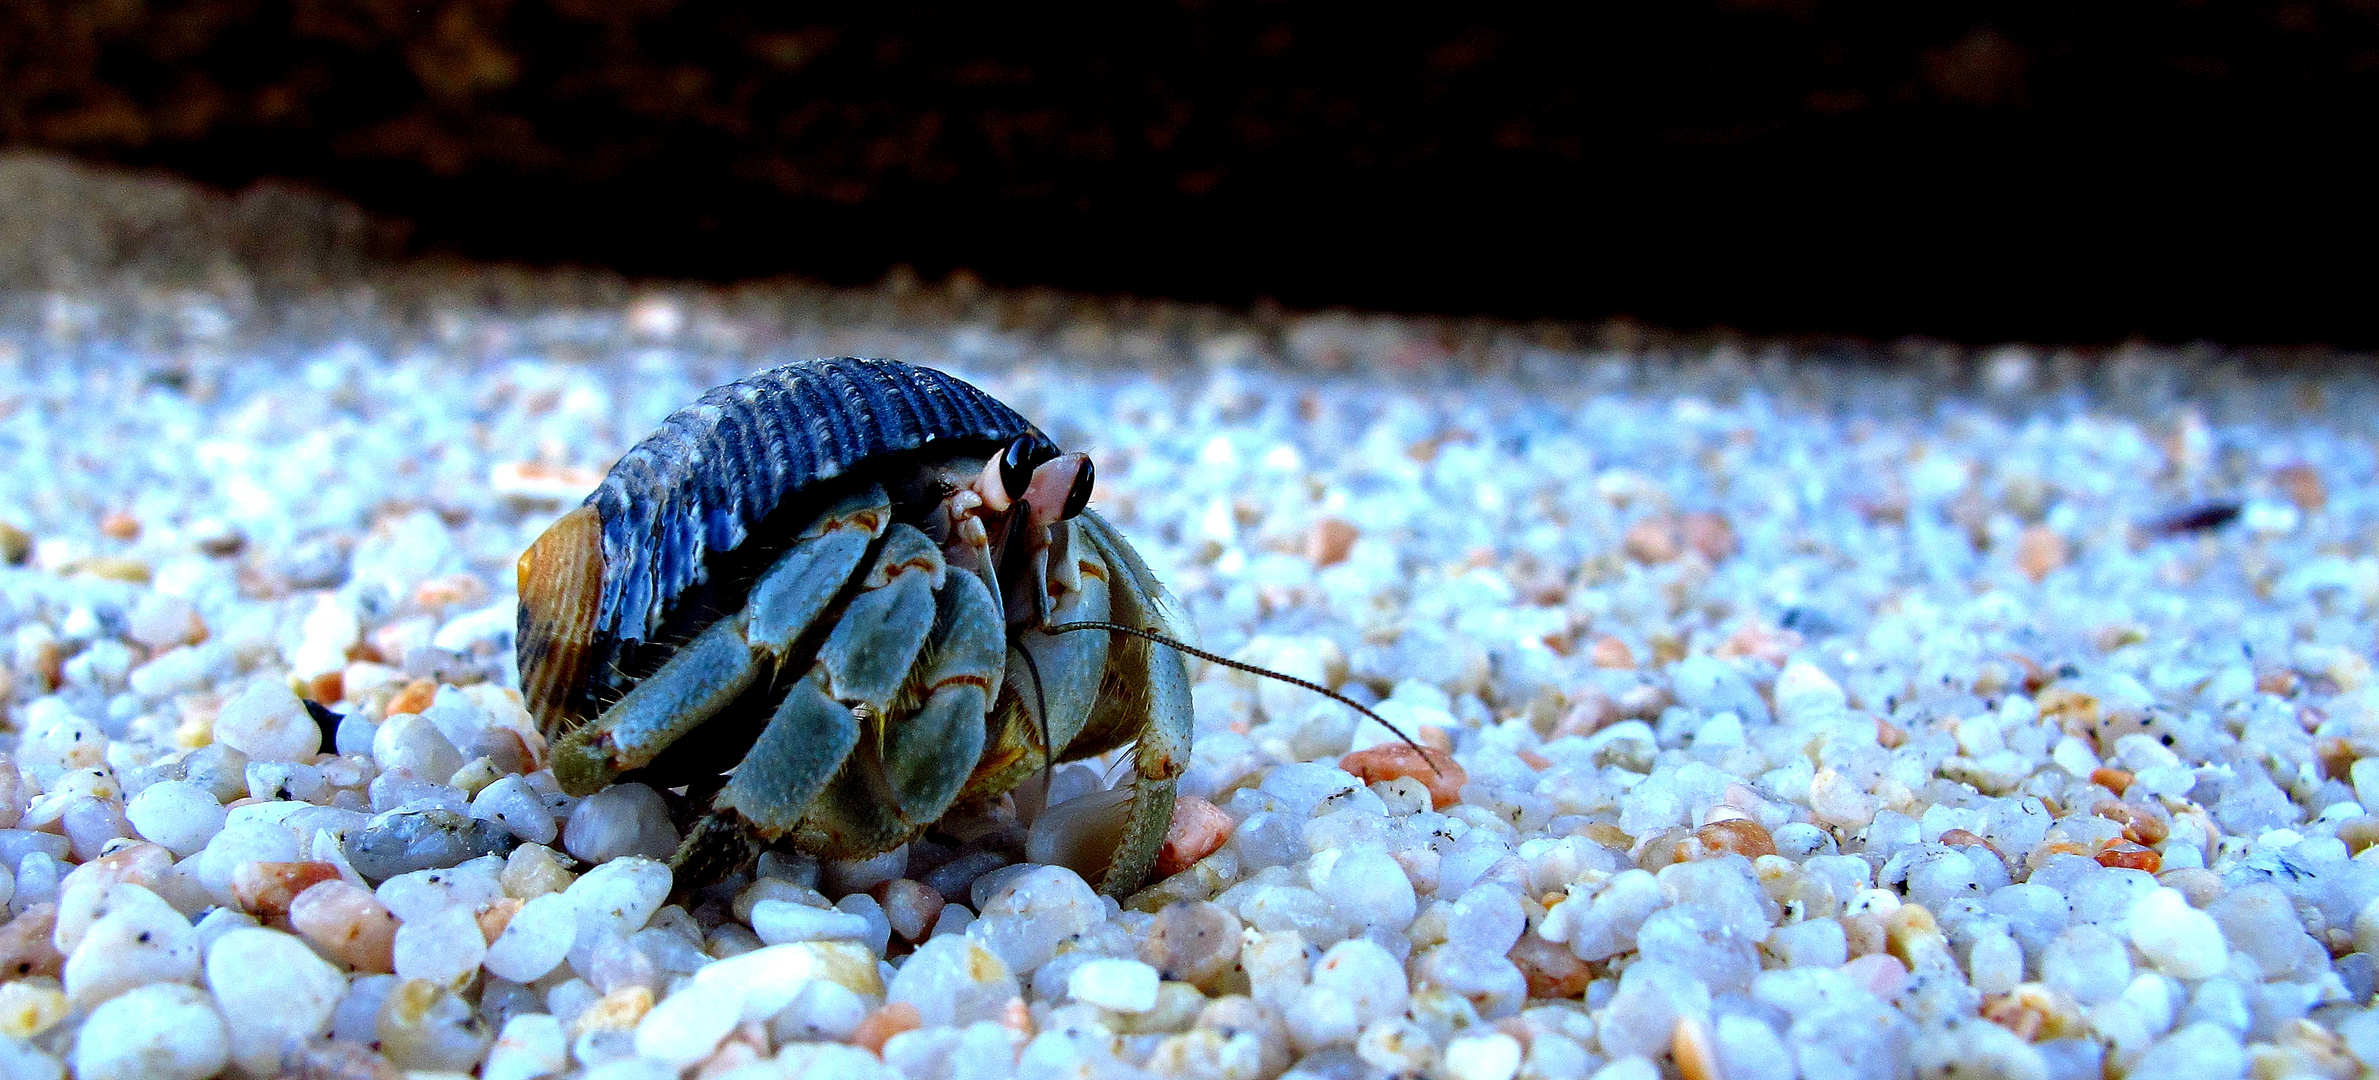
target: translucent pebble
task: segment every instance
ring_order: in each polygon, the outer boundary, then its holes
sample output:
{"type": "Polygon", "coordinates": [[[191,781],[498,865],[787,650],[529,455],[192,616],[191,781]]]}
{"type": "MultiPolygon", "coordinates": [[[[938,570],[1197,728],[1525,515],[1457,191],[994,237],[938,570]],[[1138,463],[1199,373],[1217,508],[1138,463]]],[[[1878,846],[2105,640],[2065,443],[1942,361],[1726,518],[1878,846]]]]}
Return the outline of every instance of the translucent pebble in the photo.
{"type": "Polygon", "coordinates": [[[860,940],[869,933],[869,922],[861,916],[838,910],[822,909],[784,900],[763,900],[754,906],[751,917],[752,927],[762,941],[772,945],[791,942],[833,940],[860,940]]]}
{"type": "Polygon", "coordinates": [[[1752,723],[1765,724],[1770,721],[1770,714],[1766,703],[1745,676],[1732,665],[1707,655],[1698,653],[1678,662],[1670,671],[1673,690],[1680,704],[1706,715],[1732,712],[1752,723]]]}
{"type": "Polygon", "coordinates": [[[1711,991],[1691,972],[1659,961],[1644,961],[1631,965],[1621,976],[1619,986],[1601,1016],[1597,1031],[1604,1048],[1615,1055],[1653,1056],[1668,1049],[1672,1031],[1681,1017],[1708,1018],[1711,991]]]}
{"type": "Polygon", "coordinates": [[[2077,926],[2067,930],[2048,946],[2041,961],[2043,982],[2085,1004],[2096,1004],[2110,1000],[2121,993],[2132,977],[2129,951],[2120,940],[2095,926],[2077,926]]]}
{"type": "Polygon", "coordinates": [[[1777,718],[1781,723],[1797,725],[1836,719],[1848,705],[1846,692],[1834,679],[1820,668],[1804,661],[1794,661],[1786,664],[1778,674],[1773,687],[1777,718]]]}
{"type": "Polygon", "coordinates": [[[92,1033],[106,1032],[106,1037],[82,1037],[76,1041],[72,1062],[76,1076],[82,1080],[200,1080],[215,1075],[229,1061],[230,1045],[223,1018],[206,994],[186,985],[164,984],[133,989],[94,1008],[84,1026],[92,1033]]]}
{"type": "Polygon", "coordinates": [[[446,908],[458,906],[471,911],[483,909],[503,896],[499,877],[503,861],[489,855],[445,868],[409,872],[389,878],[375,890],[375,896],[402,920],[422,919],[446,908]]]}
{"type": "Polygon", "coordinates": [[[1841,922],[1826,917],[1774,928],[1767,939],[1767,949],[1790,966],[1838,967],[1848,960],[1847,938],[1841,922]]]}
{"type": "Polygon", "coordinates": [[[637,1023],[633,1046],[638,1056],[667,1062],[681,1069],[704,1059],[741,1020],[741,1004],[734,995],[719,985],[696,982],[660,1001],[637,1023]]]}
{"type": "Polygon", "coordinates": [[[99,858],[112,842],[133,835],[134,831],[115,802],[87,796],[79,796],[68,800],[58,822],[69,840],[71,854],[79,861],[86,862],[99,858]]]}
{"type": "Polygon", "coordinates": [[[1568,944],[1579,960],[1604,960],[1635,948],[1637,931],[1648,916],[1668,901],[1652,873],[1633,869],[1613,876],[1592,892],[1582,896],[1575,890],[1549,910],[1538,932],[1548,941],[1568,944]]]}
{"type": "Polygon", "coordinates": [[[1630,1055],[1618,1058],[1606,1064],[1592,1074],[1591,1080],[1659,1080],[1661,1074],[1658,1068],[1648,1057],[1641,1055],[1630,1055]]]}
{"type": "Polygon", "coordinates": [[[569,854],[587,863],[604,863],[627,856],[653,860],[668,859],[675,851],[680,840],[659,793],[641,783],[616,784],[577,802],[562,832],[563,846],[569,854]]]}
{"type": "Polygon", "coordinates": [[[868,890],[906,874],[910,849],[903,845],[867,858],[848,860],[831,860],[821,864],[818,888],[828,896],[837,897],[868,890]]]}
{"type": "Polygon", "coordinates": [[[321,729],[293,693],[277,679],[259,679],[222,706],[213,726],[216,740],[247,755],[251,760],[300,761],[320,751],[321,729]]]}
{"type": "Polygon", "coordinates": [[[968,935],[1001,957],[1012,970],[1034,970],[1054,956],[1060,943],[1105,921],[1106,911],[1097,894],[1073,871],[1055,866],[1024,866],[995,881],[989,876],[977,883],[979,918],[969,926],[968,935]]]}
{"type": "Polygon", "coordinates": [[[2130,1075],[2168,1080],[2235,1080],[2245,1074],[2247,1062],[2245,1051],[2235,1034],[2225,1028],[2209,1023],[2193,1023],[2159,1041],[2131,1068],[2130,1075]]]}
{"type": "Polygon", "coordinates": [[[1417,909],[1417,894],[1401,864],[1383,851],[1368,847],[1349,850],[1337,849],[1322,851],[1309,865],[1308,874],[1316,891],[1332,901],[1341,917],[1356,925],[1373,930],[1400,931],[1411,924],[1417,909]]]}
{"type": "Polygon", "coordinates": [[[257,1076],[271,1074],[280,1067],[286,1046],[300,1045],[327,1028],[334,1009],[346,990],[346,978],[298,939],[280,931],[260,928],[231,930],[216,939],[206,952],[206,981],[222,1011],[234,1063],[257,1076]]]}
{"type": "MultiPolygon", "coordinates": [[[[24,855],[14,874],[15,888],[9,902],[9,910],[12,915],[21,915],[32,907],[56,901],[63,873],[58,858],[45,851],[35,850],[24,855]]],[[[59,837],[60,846],[64,846],[64,839],[59,837]]]]}
{"type": "Polygon", "coordinates": [[[1526,928],[1526,915],[1517,896],[1508,888],[1497,884],[1477,886],[1467,891],[1456,901],[1448,918],[1448,939],[1479,951],[1500,956],[1513,948],[1526,928]]]}
{"type": "Polygon", "coordinates": [[[476,1066],[494,1036],[469,1004],[444,986],[425,980],[400,980],[389,990],[377,1013],[375,1029],[382,1053],[401,1069],[468,1072],[476,1066]]]}
{"type": "Polygon", "coordinates": [[[1971,984],[1976,991],[1986,994],[2002,994],[2010,992],[2022,980],[2024,959],[2021,946],[2009,935],[1999,932],[1989,932],[1977,936],[1970,947],[1968,963],[1971,984]]]}
{"type": "Polygon", "coordinates": [[[838,910],[858,916],[866,921],[867,928],[860,940],[879,956],[883,955],[888,947],[892,928],[890,920],[882,905],[873,896],[863,893],[853,893],[838,900],[835,905],[838,910]]]}
{"type": "Polygon", "coordinates": [[[249,763],[249,755],[225,743],[215,742],[191,752],[181,763],[182,778],[209,791],[220,802],[228,802],[246,796],[246,768],[249,763]]]}
{"type": "Polygon", "coordinates": [[[1334,992],[1349,1001],[1357,1027],[1403,1012],[1411,998],[1403,963],[1376,942],[1360,938],[1339,942],[1328,949],[1314,965],[1310,978],[1313,986],[1334,992]]]}
{"type": "Polygon", "coordinates": [[[1774,1030],[1756,1018],[1737,1014],[1718,1016],[1713,1031],[1713,1041],[1724,1076],[1732,1080],[1792,1080],[1795,1070],[1792,1055],[1774,1030]]]}
{"type": "Polygon", "coordinates": [[[1502,953],[1487,952],[1467,947],[1458,941],[1430,949],[1416,966],[1418,981],[1428,986],[1451,992],[1463,998],[1482,1019],[1494,1020],[1516,1015],[1528,996],[1528,983],[1525,973],[1502,953]]]}
{"type": "Polygon", "coordinates": [[[457,905],[401,922],[393,939],[392,959],[396,975],[409,980],[421,980],[460,989],[480,967],[488,948],[472,909],[457,905]]]}
{"type": "Polygon", "coordinates": [[[532,1080],[561,1074],[569,1066],[568,1043],[560,1020],[548,1013],[529,1013],[513,1016],[505,1022],[496,1041],[489,1051],[481,1073],[481,1080],[532,1080]]]}
{"type": "Polygon", "coordinates": [[[547,893],[528,899],[509,921],[505,929],[488,948],[483,963],[490,973],[522,984],[540,979],[560,964],[572,946],[577,932],[578,915],[574,903],[561,893],[547,893]]]}
{"type": "Polygon", "coordinates": [[[1156,969],[1137,960],[1100,958],[1088,961],[1075,968],[1067,980],[1067,994],[1075,1000],[1124,1013],[1142,1013],[1155,1007],[1160,979],[1156,969]]]}
{"type": "Polygon", "coordinates": [[[1916,1042],[1913,1065],[1920,1080],[1952,1080],[1977,1075],[2017,1080],[2050,1080],[2049,1064],[2037,1049],[2013,1031],[1989,1021],[1969,1018],[1956,1021],[1916,1042]]]}
{"type": "Polygon", "coordinates": [[[917,1008],[925,1026],[964,1025],[979,1021],[999,1021],[1004,1015],[1007,1002],[1021,991],[1009,967],[1000,958],[965,934],[931,938],[921,946],[896,970],[886,991],[888,1003],[906,1003],[917,1008]]]}
{"type": "Polygon", "coordinates": [[[127,818],[140,835],[171,850],[176,856],[188,856],[200,850],[224,825],[228,812],[215,796],[200,785],[180,780],[167,780],[151,784],[131,799],[126,809],[127,818]]]}
{"type": "Polygon", "coordinates": [[[480,790],[471,805],[471,816],[501,824],[522,841],[537,844],[551,843],[558,831],[553,816],[538,793],[519,775],[501,777],[480,790]]]}
{"type": "Polygon", "coordinates": [[[2214,919],[2229,946],[2253,958],[2267,979],[2293,979],[2307,977],[2327,967],[2327,953],[2304,929],[2292,902],[2278,887],[2264,880],[2234,889],[2207,906],[2206,913],[2214,919]]]}

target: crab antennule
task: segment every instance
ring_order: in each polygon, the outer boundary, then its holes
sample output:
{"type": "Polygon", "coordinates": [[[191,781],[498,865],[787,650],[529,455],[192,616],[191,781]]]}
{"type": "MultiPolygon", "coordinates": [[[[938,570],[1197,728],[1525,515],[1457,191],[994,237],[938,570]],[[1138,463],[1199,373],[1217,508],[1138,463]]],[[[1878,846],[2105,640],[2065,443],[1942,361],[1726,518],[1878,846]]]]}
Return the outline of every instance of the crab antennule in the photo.
{"type": "Polygon", "coordinates": [[[575,727],[582,718],[571,714],[575,689],[583,685],[595,632],[603,581],[602,524],[596,507],[584,505],[558,519],[517,561],[519,607],[517,643],[523,698],[541,730],[550,734],[575,727]]]}

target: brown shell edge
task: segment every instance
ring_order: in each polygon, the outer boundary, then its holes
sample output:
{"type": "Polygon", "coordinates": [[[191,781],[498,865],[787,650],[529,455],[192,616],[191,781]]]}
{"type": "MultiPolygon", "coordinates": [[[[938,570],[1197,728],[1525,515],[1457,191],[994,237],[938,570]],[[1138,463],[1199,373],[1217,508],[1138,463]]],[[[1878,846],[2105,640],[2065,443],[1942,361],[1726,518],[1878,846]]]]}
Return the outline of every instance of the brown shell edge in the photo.
{"type": "Polygon", "coordinates": [[[527,709],[548,738],[573,729],[585,719],[574,713],[576,690],[583,686],[596,628],[604,570],[601,517],[593,505],[584,505],[557,520],[518,558],[517,577],[520,608],[517,648],[521,690],[527,709]]]}

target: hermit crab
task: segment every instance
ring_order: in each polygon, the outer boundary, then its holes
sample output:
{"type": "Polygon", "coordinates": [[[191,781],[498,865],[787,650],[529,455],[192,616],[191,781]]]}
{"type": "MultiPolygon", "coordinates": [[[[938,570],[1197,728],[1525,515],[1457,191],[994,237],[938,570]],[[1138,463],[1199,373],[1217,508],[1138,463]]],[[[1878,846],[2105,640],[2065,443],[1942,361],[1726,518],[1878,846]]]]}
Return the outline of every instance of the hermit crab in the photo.
{"type": "Polygon", "coordinates": [[[674,858],[681,885],[716,880],[779,842],[828,858],[870,857],[912,840],[955,806],[997,798],[1055,763],[1131,747],[1132,778],[1114,794],[1107,832],[1081,840],[1067,858],[1107,894],[1128,894],[1148,878],[1170,821],[1192,734],[1190,684],[1181,651],[1157,646],[1181,635],[1169,595],[1118,531],[1087,506],[1095,470],[1001,402],[944,372],[887,360],[840,358],[788,364],[712,389],[624,455],[584,503],[557,521],[520,557],[518,657],[523,697],[554,743],[550,761],[564,790],[585,795],[623,777],[683,790],[702,812],[674,858]]]}

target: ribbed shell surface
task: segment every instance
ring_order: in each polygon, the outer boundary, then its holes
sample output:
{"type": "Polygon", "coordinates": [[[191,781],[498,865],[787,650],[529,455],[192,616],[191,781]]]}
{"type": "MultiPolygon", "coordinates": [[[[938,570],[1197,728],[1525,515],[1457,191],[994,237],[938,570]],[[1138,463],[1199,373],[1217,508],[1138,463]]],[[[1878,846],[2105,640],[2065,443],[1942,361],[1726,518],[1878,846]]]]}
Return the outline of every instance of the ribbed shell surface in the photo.
{"type": "Polygon", "coordinates": [[[604,570],[596,631],[614,640],[643,640],[657,628],[678,596],[705,579],[708,556],[742,546],[753,527],[796,492],[850,473],[880,456],[921,450],[938,441],[1004,444],[1036,429],[1014,411],[976,387],[941,372],[896,361],[845,357],[792,363],[714,388],[664,421],[659,429],[626,453],[587,500],[601,515],[604,570]]]}

